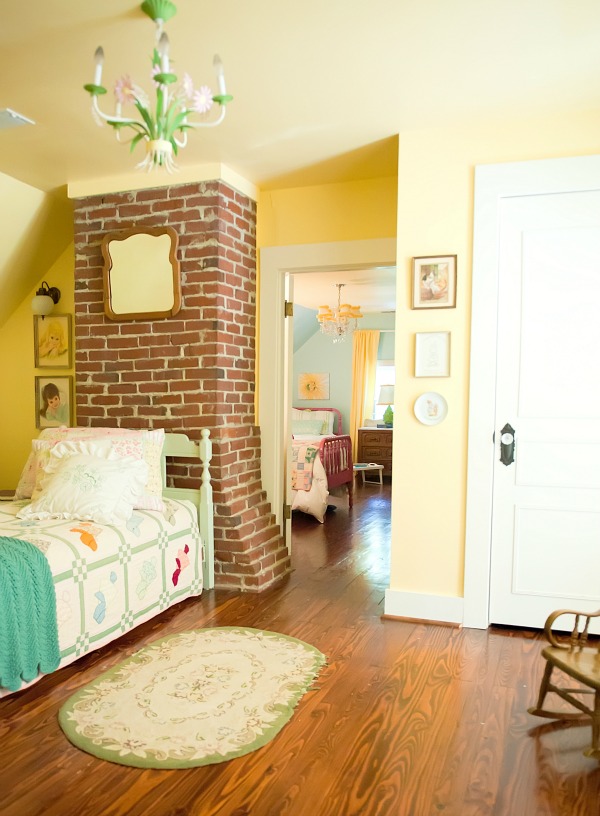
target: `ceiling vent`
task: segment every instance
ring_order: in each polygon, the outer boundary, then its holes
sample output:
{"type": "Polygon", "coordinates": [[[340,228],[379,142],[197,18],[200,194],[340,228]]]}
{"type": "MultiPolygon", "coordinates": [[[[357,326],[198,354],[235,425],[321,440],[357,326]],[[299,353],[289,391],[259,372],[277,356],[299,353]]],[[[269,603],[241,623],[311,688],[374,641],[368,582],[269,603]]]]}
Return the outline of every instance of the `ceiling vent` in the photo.
{"type": "Polygon", "coordinates": [[[35,122],[21,115],[10,109],[7,108],[0,111],[0,130],[10,129],[24,125],[33,125],[35,122]]]}

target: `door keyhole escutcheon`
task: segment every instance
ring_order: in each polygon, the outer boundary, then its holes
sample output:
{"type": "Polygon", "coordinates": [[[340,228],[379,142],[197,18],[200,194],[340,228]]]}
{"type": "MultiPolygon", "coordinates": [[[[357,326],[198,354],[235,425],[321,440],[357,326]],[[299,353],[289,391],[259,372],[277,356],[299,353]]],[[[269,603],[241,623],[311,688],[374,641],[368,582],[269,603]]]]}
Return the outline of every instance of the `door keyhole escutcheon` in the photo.
{"type": "Polygon", "coordinates": [[[500,461],[506,466],[508,466],[514,462],[515,442],[515,431],[508,422],[501,430],[500,445],[500,461]]]}

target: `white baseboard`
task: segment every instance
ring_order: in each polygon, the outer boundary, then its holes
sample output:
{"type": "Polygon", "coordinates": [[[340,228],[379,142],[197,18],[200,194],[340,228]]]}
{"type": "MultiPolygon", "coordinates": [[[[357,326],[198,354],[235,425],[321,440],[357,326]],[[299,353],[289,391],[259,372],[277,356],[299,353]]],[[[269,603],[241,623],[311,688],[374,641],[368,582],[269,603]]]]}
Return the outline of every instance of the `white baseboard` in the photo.
{"type": "Polygon", "coordinates": [[[436,621],[460,625],[463,621],[463,613],[464,599],[460,597],[427,595],[428,594],[411,593],[388,589],[385,593],[384,615],[388,616],[424,620],[432,622],[436,621]]]}

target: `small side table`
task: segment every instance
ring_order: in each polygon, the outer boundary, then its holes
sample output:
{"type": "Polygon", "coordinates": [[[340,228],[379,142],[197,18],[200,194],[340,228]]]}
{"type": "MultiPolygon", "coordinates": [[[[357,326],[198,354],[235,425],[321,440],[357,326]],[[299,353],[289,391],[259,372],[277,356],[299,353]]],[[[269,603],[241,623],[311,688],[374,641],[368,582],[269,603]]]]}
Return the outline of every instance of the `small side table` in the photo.
{"type": "Polygon", "coordinates": [[[354,474],[360,473],[362,476],[362,484],[383,484],[383,480],[382,475],[383,475],[384,465],[375,463],[354,463],[353,468],[354,474]],[[378,474],[378,481],[371,479],[366,479],[366,473],[370,472],[375,470],[378,474]]]}

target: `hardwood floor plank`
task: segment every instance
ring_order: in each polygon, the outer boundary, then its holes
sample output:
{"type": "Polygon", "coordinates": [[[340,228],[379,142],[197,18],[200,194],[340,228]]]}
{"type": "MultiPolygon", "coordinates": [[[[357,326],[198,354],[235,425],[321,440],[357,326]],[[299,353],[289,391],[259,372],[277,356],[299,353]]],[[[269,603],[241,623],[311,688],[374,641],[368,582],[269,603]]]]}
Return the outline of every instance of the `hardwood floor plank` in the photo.
{"type": "Polygon", "coordinates": [[[386,484],[380,489],[357,487],[353,512],[342,506],[328,513],[324,524],[296,513],[293,524],[293,573],[274,588],[258,595],[216,590],[187,601],[25,691],[0,701],[0,815],[8,816],[415,816],[596,816],[600,811],[600,765],[581,754],[591,738],[589,724],[564,726],[530,716],[526,709],[534,702],[542,669],[540,633],[494,627],[484,631],[381,618],[389,566],[390,490],[386,484]],[[146,644],[168,633],[203,627],[234,625],[270,629],[307,641],[325,653],[328,662],[310,690],[302,698],[291,720],[269,744],[245,757],[212,766],[170,771],[136,769],[104,762],[74,748],[63,735],[56,720],[59,707],[76,690],[146,644]]]}

